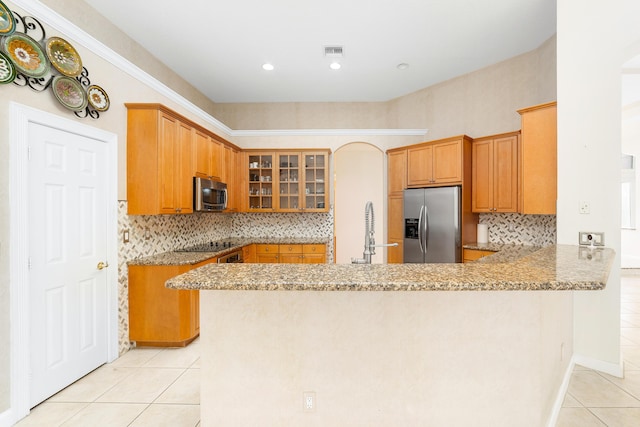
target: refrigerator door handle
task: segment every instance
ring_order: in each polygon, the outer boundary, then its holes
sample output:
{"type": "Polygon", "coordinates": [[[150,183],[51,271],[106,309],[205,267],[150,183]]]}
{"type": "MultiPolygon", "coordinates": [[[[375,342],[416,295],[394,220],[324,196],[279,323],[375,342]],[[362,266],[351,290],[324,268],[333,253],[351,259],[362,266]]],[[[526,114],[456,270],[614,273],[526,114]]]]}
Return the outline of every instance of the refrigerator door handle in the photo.
{"type": "Polygon", "coordinates": [[[424,210],[424,232],[423,230],[424,238],[424,251],[423,251],[425,254],[428,248],[428,234],[429,230],[428,211],[427,205],[423,206],[424,210]]]}
{"type": "Polygon", "coordinates": [[[420,209],[418,227],[418,236],[419,244],[421,251],[424,255],[425,252],[424,250],[423,239],[422,226],[423,216],[423,212],[425,207],[423,204],[420,209]]]}

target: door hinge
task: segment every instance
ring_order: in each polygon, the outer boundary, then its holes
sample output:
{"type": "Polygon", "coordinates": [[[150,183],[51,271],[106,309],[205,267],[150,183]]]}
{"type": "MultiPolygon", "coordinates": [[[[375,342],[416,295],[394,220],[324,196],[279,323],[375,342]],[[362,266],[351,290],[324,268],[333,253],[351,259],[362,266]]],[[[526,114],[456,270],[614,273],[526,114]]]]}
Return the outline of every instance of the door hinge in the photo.
{"type": "Polygon", "coordinates": [[[31,158],[31,147],[29,146],[28,145],[27,150],[28,159],[30,162],[31,158]]]}
{"type": "Polygon", "coordinates": [[[30,272],[31,268],[31,257],[28,257],[28,269],[30,272]]]}

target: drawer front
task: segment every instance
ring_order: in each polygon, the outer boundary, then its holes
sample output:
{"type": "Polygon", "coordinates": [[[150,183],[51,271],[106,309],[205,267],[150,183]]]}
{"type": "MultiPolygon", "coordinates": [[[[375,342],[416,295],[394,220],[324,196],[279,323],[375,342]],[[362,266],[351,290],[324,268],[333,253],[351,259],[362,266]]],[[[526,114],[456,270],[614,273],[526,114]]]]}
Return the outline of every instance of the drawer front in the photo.
{"type": "Polygon", "coordinates": [[[291,245],[280,245],[279,251],[281,254],[294,253],[302,253],[302,245],[298,245],[295,244],[291,245]]]}
{"type": "Polygon", "coordinates": [[[304,244],[306,245],[302,245],[302,247],[303,253],[308,254],[312,254],[316,253],[318,254],[322,254],[326,253],[326,245],[322,244],[304,244]]]}
{"type": "Polygon", "coordinates": [[[256,250],[257,253],[266,254],[277,254],[278,252],[278,245],[276,244],[258,244],[256,250]]]}

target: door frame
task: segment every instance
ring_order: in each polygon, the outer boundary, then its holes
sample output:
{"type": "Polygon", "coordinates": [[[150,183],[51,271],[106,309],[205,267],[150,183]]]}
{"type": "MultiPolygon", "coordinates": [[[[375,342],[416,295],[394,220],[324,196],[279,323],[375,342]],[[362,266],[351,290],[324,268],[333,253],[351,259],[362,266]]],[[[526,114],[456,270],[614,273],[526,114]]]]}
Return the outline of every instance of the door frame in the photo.
{"type": "Polygon", "coordinates": [[[91,138],[106,143],[107,197],[107,259],[115,268],[107,270],[107,361],[111,362],[118,357],[118,245],[117,221],[118,211],[117,188],[117,135],[113,133],[10,101],[10,133],[9,137],[10,153],[10,168],[9,201],[11,206],[10,213],[10,277],[10,353],[11,377],[10,381],[11,405],[14,422],[29,414],[29,373],[30,365],[29,323],[30,307],[29,298],[28,237],[29,232],[28,175],[29,169],[28,150],[29,124],[34,123],[91,138]]]}

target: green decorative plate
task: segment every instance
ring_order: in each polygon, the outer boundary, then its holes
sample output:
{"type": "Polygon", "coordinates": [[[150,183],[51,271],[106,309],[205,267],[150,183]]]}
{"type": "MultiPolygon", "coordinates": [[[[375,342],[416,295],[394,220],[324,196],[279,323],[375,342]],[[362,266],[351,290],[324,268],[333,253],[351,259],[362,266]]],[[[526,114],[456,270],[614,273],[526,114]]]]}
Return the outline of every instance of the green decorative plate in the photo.
{"type": "Polygon", "coordinates": [[[15,21],[13,14],[9,8],[0,0],[0,36],[4,35],[5,36],[10,35],[14,33],[16,28],[15,21]]]}
{"type": "Polygon", "coordinates": [[[80,83],[76,79],[65,76],[55,76],[51,86],[55,97],[65,107],[73,111],[82,111],[87,107],[88,101],[87,96],[80,83]]]}
{"type": "Polygon", "coordinates": [[[30,37],[21,33],[15,33],[4,38],[2,42],[2,47],[16,67],[16,71],[27,76],[37,78],[43,77],[48,73],[50,68],[49,63],[44,53],[38,43],[30,37]]]}
{"type": "Polygon", "coordinates": [[[106,92],[99,86],[95,85],[91,85],[87,90],[88,100],[89,105],[94,109],[101,112],[109,110],[110,103],[109,98],[106,92]]]}
{"type": "Polygon", "coordinates": [[[46,53],[52,65],[57,71],[66,76],[75,77],[79,75],[82,71],[82,62],[78,53],[72,45],[64,39],[57,37],[50,37],[46,43],[46,53]]]}
{"type": "Polygon", "coordinates": [[[13,82],[16,76],[16,71],[14,66],[10,59],[4,54],[0,51],[0,84],[5,84],[13,82]]]}

